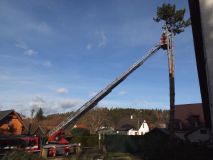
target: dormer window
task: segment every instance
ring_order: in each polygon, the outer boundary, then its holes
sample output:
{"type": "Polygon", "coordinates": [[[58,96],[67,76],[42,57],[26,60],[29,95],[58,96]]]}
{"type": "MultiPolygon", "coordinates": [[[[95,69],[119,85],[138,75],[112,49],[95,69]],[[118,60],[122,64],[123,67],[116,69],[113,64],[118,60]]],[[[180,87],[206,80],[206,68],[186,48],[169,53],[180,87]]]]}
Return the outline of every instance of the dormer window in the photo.
{"type": "Polygon", "coordinates": [[[200,121],[199,115],[192,115],[188,117],[190,118],[186,119],[190,122],[189,123],[191,126],[192,127],[196,128],[199,127],[200,121]]]}

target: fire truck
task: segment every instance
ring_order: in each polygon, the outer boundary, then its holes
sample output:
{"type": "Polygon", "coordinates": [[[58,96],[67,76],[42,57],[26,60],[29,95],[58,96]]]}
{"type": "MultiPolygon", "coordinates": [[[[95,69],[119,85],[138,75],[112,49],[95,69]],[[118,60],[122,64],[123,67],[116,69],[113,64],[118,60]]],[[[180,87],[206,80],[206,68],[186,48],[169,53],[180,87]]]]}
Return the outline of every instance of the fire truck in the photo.
{"type": "MultiPolygon", "coordinates": [[[[81,117],[91,109],[96,106],[98,102],[99,102],[105,97],[117,86],[127,78],[128,76],[142,65],[143,65],[145,61],[151,57],[153,55],[161,48],[164,50],[167,49],[167,45],[168,45],[167,41],[168,35],[165,34],[167,33],[163,33],[160,39],[160,43],[157,45],[143,57],[131,66],[123,73],[119,76],[102,90],[98,93],[92,98],[84,104],[72,115],[66,119],[48,133],[48,143],[55,142],[61,145],[65,145],[64,147],[64,151],[67,146],[66,145],[68,145],[68,141],[64,138],[63,134],[63,130],[67,128],[69,125],[73,124],[81,117]]],[[[53,147],[48,145],[43,147],[49,149],[49,155],[55,156],[56,154],[57,146],[53,147]]],[[[69,154],[65,150],[65,155],[66,154],[69,154]]]]}
{"type": "Polygon", "coordinates": [[[39,153],[40,151],[40,142],[39,137],[35,136],[19,135],[1,135],[0,138],[0,152],[3,153],[3,152],[16,149],[23,150],[23,149],[28,152],[39,153]]]}
{"type": "Polygon", "coordinates": [[[69,144],[69,142],[65,139],[64,132],[63,132],[69,125],[74,124],[77,120],[94,107],[105,97],[117,86],[122,82],[133,72],[137,69],[144,64],[144,62],[157,52],[160,48],[165,49],[167,49],[167,35],[163,34],[162,35],[159,45],[158,43],[151,51],[150,51],[143,57],[131,66],[123,73],[119,76],[102,90],[98,93],[92,98],[84,104],[72,115],[67,118],[57,126],[51,130],[48,134],[48,139],[47,144],[42,146],[39,137],[23,137],[17,138],[18,141],[27,142],[28,146],[25,146],[25,150],[29,152],[35,152],[43,150],[42,151],[42,155],[46,157],[46,156],[53,157],[57,156],[58,154],[63,155],[69,155],[69,154],[74,152],[76,147],[80,147],[79,146],[78,144],[69,144]]]}
{"type": "MultiPolygon", "coordinates": [[[[41,144],[46,142],[43,140],[42,141],[42,137],[25,135],[0,135],[0,155],[2,155],[7,152],[9,151],[16,150],[20,150],[32,153],[39,154],[43,151],[45,152],[46,151],[46,156],[43,157],[67,156],[73,153],[75,153],[79,146],[78,144],[71,144],[63,137],[60,135],[63,135],[61,132],[59,137],[61,138],[56,138],[55,137],[56,141],[48,141],[46,143],[45,145],[41,144]]],[[[54,137],[49,137],[50,139],[54,137]]],[[[45,153],[41,154],[43,155],[45,154],[45,153]]]]}

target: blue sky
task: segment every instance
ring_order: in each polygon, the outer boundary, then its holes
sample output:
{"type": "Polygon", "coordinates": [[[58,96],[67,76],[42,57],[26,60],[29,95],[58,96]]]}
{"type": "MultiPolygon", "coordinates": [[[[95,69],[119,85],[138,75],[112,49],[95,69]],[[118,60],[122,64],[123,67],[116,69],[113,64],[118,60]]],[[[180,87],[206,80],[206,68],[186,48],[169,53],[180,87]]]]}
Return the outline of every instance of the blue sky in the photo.
{"type": "MultiPolygon", "coordinates": [[[[13,108],[24,114],[29,114],[32,108],[42,107],[46,114],[60,112],[72,111],[88,100],[152,48],[159,40],[162,31],[161,24],[156,24],[152,19],[155,15],[157,6],[165,2],[176,3],[178,8],[186,7],[186,17],[189,16],[188,6],[187,1],[125,0],[40,0],[0,0],[0,7],[0,104],[1,110],[13,108]]],[[[169,109],[169,88],[167,68],[167,59],[165,51],[160,50],[158,54],[150,59],[139,69],[120,85],[109,95],[99,103],[99,106],[116,107],[147,108],[156,108],[169,109]]],[[[175,38],[176,100],[176,104],[187,103],[201,102],[198,78],[196,68],[191,27],[188,27],[185,32],[175,38]]]]}

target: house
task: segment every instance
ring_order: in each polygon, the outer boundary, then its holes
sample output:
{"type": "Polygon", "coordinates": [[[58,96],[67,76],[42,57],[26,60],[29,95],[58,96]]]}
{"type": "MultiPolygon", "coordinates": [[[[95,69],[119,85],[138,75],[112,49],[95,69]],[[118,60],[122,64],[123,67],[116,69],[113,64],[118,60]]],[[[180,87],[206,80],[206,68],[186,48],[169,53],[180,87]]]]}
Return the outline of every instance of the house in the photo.
{"type": "Polygon", "coordinates": [[[149,132],[149,127],[146,121],[144,120],[140,127],[138,131],[138,135],[143,135],[149,132]]]}
{"type": "Polygon", "coordinates": [[[183,130],[181,131],[192,130],[196,128],[203,127],[204,127],[205,122],[204,119],[203,108],[201,103],[195,103],[193,104],[187,104],[179,105],[175,105],[175,127],[176,131],[178,131],[183,130]]]}
{"type": "Polygon", "coordinates": [[[185,139],[188,141],[195,143],[204,143],[209,141],[210,139],[210,134],[208,129],[204,128],[198,128],[196,129],[195,129],[186,133],[185,135],[185,139]]]}
{"type": "Polygon", "coordinates": [[[75,128],[82,128],[87,129],[89,128],[85,125],[81,124],[76,124],[72,127],[75,128]]]}
{"type": "Polygon", "coordinates": [[[138,135],[138,130],[134,130],[133,128],[127,131],[127,135],[138,135]]]}
{"type": "Polygon", "coordinates": [[[133,125],[126,123],[124,124],[123,124],[120,126],[116,128],[116,133],[124,135],[127,135],[129,130],[136,130],[136,127],[133,125]]]}
{"type": "Polygon", "coordinates": [[[144,120],[139,129],[138,130],[134,130],[133,128],[129,130],[128,129],[127,135],[144,135],[149,132],[149,127],[145,120],[144,120]]]}
{"type": "Polygon", "coordinates": [[[116,126],[115,129],[117,134],[127,135],[129,130],[135,130],[139,129],[139,122],[141,119],[140,120],[132,117],[132,116],[130,117],[125,117],[121,119],[120,120],[116,126]]]}
{"type": "Polygon", "coordinates": [[[176,136],[180,138],[180,139],[187,140],[187,141],[199,143],[204,142],[209,140],[210,136],[209,137],[209,132],[205,127],[205,122],[204,117],[203,108],[201,103],[193,103],[195,104],[191,104],[177,105],[175,107],[175,132],[176,136]]]}
{"type": "Polygon", "coordinates": [[[96,131],[97,134],[106,135],[114,134],[114,128],[110,127],[99,127],[101,128],[96,131]]]}
{"type": "Polygon", "coordinates": [[[76,124],[76,126],[75,124],[71,130],[71,135],[74,136],[89,136],[90,135],[90,131],[87,127],[86,125],[78,124],[76,124]]]}
{"type": "Polygon", "coordinates": [[[43,127],[39,125],[34,127],[32,125],[32,131],[33,135],[40,136],[40,137],[43,136],[47,135],[48,131],[43,127]]]}
{"type": "Polygon", "coordinates": [[[22,134],[22,133],[26,128],[23,122],[23,120],[21,116],[16,112],[13,110],[6,110],[4,111],[0,111],[0,134],[7,135],[18,135],[22,134]]]}
{"type": "Polygon", "coordinates": [[[47,134],[47,129],[38,124],[34,122],[31,123],[33,124],[31,124],[29,119],[24,119],[23,121],[26,127],[25,131],[21,134],[29,135],[44,136],[47,134]]]}
{"type": "Polygon", "coordinates": [[[129,117],[122,118],[118,124],[116,128],[116,130],[118,134],[131,135],[143,135],[149,132],[149,126],[145,120],[141,118],[134,118],[132,115],[131,117],[127,118],[129,117]]]}

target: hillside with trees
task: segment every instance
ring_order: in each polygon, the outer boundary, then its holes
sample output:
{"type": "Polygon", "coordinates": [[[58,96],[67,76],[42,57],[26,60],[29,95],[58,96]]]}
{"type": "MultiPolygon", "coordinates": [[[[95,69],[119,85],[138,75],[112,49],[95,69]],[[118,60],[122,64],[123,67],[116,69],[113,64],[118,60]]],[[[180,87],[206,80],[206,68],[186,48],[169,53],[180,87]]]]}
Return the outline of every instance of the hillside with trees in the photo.
{"type": "MultiPolygon", "coordinates": [[[[97,130],[101,128],[102,127],[109,127],[116,128],[120,121],[124,118],[129,118],[129,120],[131,116],[137,119],[145,119],[149,124],[150,128],[158,127],[162,124],[167,124],[168,122],[169,116],[169,112],[168,110],[156,109],[144,109],[122,108],[106,108],[98,107],[100,108],[95,108],[91,110],[84,116],[78,120],[76,124],[82,125],[86,127],[90,130],[90,133],[95,134],[97,130]]],[[[41,116],[43,117],[38,119],[38,116],[34,116],[33,123],[37,123],[44,127],[48,130],[50,130],[61,122],[69,116],[73,114],[75,112],[68,112],[66,113],[61,113],[44,116],[44,115],[41,116]]],[[[70,126],[66,131],[69,135],[70,134],[71,128],[74,126],[70,126]]],[[[41,110],[38,111],[41,112],[41,110]]]]}

